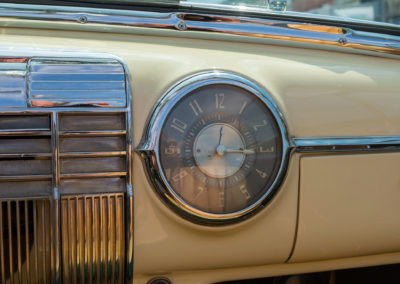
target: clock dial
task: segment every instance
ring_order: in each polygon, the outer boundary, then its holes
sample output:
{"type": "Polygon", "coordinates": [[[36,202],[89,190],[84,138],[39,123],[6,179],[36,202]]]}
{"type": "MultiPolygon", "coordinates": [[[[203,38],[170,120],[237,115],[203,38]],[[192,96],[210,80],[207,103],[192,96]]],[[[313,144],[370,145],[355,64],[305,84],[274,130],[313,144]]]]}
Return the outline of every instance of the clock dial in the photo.
{"type": "Polygon", "coordinates": [[[282,157],[282,136],[277,122],[269,108],[260,98],[244,88],[229,84],[210,84],[196,89],[188,93],[180,99],[168,113],[162,127],[158,150],[161,169],[168,185],[179,198],[189,206],[206,213],[217,214],[231,214],[245,209],[263,199],[275,180],[281,165],[282,157]]]}

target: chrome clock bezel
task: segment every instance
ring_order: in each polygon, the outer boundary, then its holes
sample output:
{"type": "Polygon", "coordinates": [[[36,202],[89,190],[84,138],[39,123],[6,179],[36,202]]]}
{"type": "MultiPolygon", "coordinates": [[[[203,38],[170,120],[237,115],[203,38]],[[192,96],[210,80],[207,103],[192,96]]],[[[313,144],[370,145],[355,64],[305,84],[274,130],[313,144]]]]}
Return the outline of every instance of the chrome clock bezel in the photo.
{"type": "Polygon", "coordinates": [[[140,146],[136,149],[142,158],[147,171],[148,178],[152,183],[155,190],[164,202],[181,216],[195,223],[203,225],[225,225],[235,223],[248,218],[264,207],[271,199],[279,188],[286,174],[291,146],[285,121],[277,105],[270,95],[262,88],[250,80],[240,75],[225,71],[205,71],[185,78],[175,84],[164,93],[156,104],[149,118],[140,146]],[[168,115],[174,106],[184,97],[196,89],[206,86],[216,84],[221,84],[232,85],[244,89],[257,97],[271,112],[278,126],[282,142],[282,155],[279,168],[274,181],[258,201],[243,209],[232,213],[222,213],[220,214],[205,212],[190,205],[177,195],[168,182],[166,177],[163,172],[160,160],[159,147],[161,132],[168,115]]]}

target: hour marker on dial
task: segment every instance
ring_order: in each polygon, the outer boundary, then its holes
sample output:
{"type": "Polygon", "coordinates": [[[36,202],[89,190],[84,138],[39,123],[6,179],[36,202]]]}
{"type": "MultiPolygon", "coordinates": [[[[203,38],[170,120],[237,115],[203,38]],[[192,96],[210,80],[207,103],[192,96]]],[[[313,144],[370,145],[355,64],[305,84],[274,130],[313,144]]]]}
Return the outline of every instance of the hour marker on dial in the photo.
{"type": "Polygon", "coordinates": [[[203,111],[199,104],[198,103],[196,99],[194,100],[193,101],[189,103],[189,105],[196,116],[197,116],[202,113],[203,113],[203,111]]]}
{"type": "Polygon", "coordinates": [[[258,169],[256,169],[256,171],[260,177],[264,179],[264,178],[268,177],[268,174],[258,169]]]}
{"type": "Polygon", "coordinates": [[[251,197],[245,185],[241,185],[239,189],[240,189],[241,193],[244,195],[247,200],[251,198],[251,197]]]}

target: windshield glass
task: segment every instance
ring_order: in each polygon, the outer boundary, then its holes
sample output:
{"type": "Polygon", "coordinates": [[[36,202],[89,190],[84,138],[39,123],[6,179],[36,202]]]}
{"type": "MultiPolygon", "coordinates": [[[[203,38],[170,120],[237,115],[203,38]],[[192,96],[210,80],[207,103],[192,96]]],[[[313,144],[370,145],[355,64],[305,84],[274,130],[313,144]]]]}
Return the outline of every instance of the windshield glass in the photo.
{"type": "Polygon", "coordinates": [[[343,20],[362,20],[400,25],[400,0],[33,0],[8,0],[5,2],[30,3],[42,3],[46,4],[53,3],[82,3],[128,5],[158,7],[188,7],[209,8],[225,10],[246,11],[266,13],[270,11],[285,11],[296,12],[296,15],[306,16],[311,15],[318,15],[322,21],[324,16],[330,16],[339,17],[343,20]]]}
{"type": "Polygon", "coordinates": [[[374,21],[390,23],[396,24],[400,24],[400,0],[181,0],[181,2],[188,2],[200,4],[226,5],[238,7],[244,7],[259,8],[282,11],[304,12],[309,13],[323,15],[337,16],[352,19],[374,21]]]}

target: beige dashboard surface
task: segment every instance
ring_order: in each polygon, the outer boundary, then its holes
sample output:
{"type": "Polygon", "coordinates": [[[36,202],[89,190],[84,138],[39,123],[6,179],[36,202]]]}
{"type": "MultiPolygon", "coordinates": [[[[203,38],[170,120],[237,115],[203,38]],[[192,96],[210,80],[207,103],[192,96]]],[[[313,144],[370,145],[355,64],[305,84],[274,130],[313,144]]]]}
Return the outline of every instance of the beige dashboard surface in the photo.
{"type": "Polygon", "coordinates": [[[400,161],[400,154],[395,153],[387,154],[374,154],[319,157],[301,157],[299,225],[295,250],[290,262],[302,262],[368,255],[400,251],[400,224],[399,220],[400,210],[400,178],[398,172],[400,161]]]}

